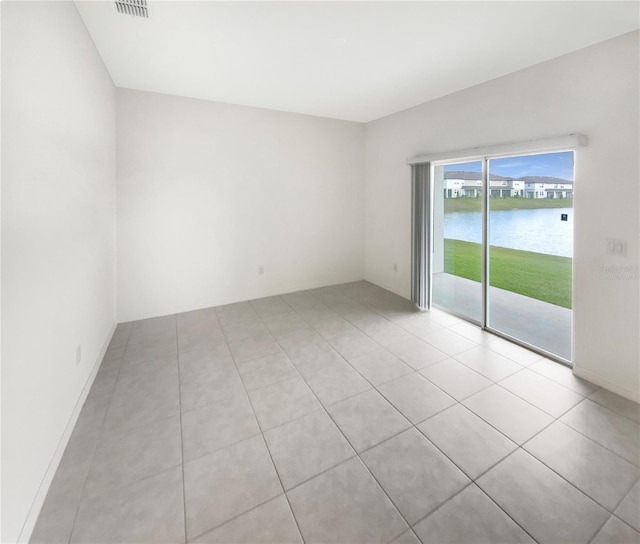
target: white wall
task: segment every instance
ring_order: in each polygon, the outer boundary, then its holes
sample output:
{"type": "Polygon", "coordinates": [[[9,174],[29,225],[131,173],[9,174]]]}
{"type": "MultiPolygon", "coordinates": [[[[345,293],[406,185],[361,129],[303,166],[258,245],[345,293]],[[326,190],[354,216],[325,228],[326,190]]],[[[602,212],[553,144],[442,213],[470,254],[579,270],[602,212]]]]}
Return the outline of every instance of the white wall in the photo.
{"type": "Polygon", "coordinates": [[[364,129],[362,124],[136,91],[117,89],[118,162],[118,302],[119,322],[195,309],[328,284],[363,279],[363,172],[364,129]],[[259,266],[264,266],[264,275],[258,275],[259,266]]]}
{"type": "Polygon", "coordinates": [[[24,527],[23,538],[27,538],[52,474],[59,445],[63,449],[75,409],[115,323],[115,89],[72,2],[2,2],[2,424],[2,542],[16,542],[24,527]],[[82,362],[76,367],[76,346],[82,344],[82,362]]]}
{"type": "Polygon", "coordinates": [[[407,297],[410,292],[410,173],[405,159],[414,155],[579,133],[588,135],[591,143],[576,154],[574,317],[575,332],[574,371],[631,398],[640,400],[639,307],[639,282],[637,273],[633,279],[601,279],[601,265],[638,265],[640,183],[639,150],[639,32],[634,32],[370,123],[366,126],[366,191],[365,278],[407,297]],[[624,239],[629,243],[627,257],[614,257],[606,254],[607,238],[624,239]],[[398,273],[393,272],[393,262],[398,262],[398,273]]]}

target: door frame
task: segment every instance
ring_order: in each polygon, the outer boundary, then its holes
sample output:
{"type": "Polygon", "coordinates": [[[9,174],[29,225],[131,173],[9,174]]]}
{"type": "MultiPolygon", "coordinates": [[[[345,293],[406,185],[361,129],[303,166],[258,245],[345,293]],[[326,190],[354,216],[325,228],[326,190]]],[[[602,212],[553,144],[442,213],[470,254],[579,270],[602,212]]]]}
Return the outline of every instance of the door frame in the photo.
{"type": "MultiPolygon", "coordinates": [[[[573,366],[572,360],[568,360],[558,355],[493,328],[488,325],[489,309],[488,305],[490,280],[489,245],[489,200],[490,196],[489,169],[489,161],[493,159],[520,157],[555,153],[572,152],[574,159],[574,184],[575,179],[577,147],[586,145],[586,137],[582,136],[575,141],[552,148],[536,149],[538,142],[531,142],[531,148],[527,149],[526,143],[514,145],[522,150],[504,150],[500,152],[498,147],[486,148],[484,153],[480,155],[471,155],[461,151],[458,157],[456,152],[450,152],[446,154],[446,158],[438,159],[436,155],[430,158],[430,220],[429,231],[431,251],[435,250],[434,231],[434,197],[435,187],[433,181],[435,177],[435,168],[447,165],[472,162],[481,162],[482,167],[481,174],[482,184],[481,231],[481,319],[479,323],[469,317],[450,312],[463,320],[479,325],[481,329],[569,367],[573,366]],[[488,154],[489,149],[494,152],[488,154]]],[[[572,359],[574,351],[574,317],[573,313],[574,301],[574,285],[575,261],[573,257],[573,248],[575,244],[575,222],[572,247],[572,270],[571,297],[572,301],[570,338],[572,359]]],[[[429,287],[429,308],[433,307],[433,257],[429,261],[428,279],[429,287]]],[[[575,184],[573,192],[575,197],[575,184]]]]}

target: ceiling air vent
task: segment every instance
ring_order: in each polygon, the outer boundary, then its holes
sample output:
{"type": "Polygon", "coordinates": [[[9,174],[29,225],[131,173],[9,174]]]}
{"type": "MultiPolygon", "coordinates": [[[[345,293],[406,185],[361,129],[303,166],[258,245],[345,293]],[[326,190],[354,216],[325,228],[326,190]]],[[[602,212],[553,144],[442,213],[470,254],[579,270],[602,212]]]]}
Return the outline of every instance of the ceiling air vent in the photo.
{"type": "Polygon", "coordinates": [[[120,13],[148,18],[147,0],[116,0],[115,4],[118,11],[120,13]]]}

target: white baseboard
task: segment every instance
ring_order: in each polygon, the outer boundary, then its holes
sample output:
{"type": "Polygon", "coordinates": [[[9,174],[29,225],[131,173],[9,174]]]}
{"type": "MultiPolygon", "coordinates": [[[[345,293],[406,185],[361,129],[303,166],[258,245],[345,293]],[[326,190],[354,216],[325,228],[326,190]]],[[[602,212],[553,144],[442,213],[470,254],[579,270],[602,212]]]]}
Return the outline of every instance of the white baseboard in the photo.
{"type": "Polygon", "coordinates": [[[577,376],[619,395],[640,404],[640,391],[628,389],[610,381],[595,373],[581,368],[577,365],[574,364],[573,369],[573,373],[577,376]]]}
{"type": "Polygon", "coordinates": [[[113,323],[96,361],[76,403],[73,411],[70,417],[43,478],[32,504],[20,534],[17,542],[22,543],[28,543],[36,524],[37,520],[55,474],[59,466],[61,460],[86,399],[94,381],[109,344],[116,328],[116,323],[113,323]]]}

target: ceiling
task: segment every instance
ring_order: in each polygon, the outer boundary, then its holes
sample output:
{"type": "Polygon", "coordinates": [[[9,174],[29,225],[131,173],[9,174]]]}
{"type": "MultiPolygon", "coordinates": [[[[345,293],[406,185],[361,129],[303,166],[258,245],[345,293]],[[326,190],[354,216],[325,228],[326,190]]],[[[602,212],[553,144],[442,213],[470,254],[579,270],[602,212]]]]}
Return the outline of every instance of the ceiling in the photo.
{"type": "Polygon", "coordinates": [[[119,14],[113,1],[75,1],[80,13],[117,87],[121,87],[348,120],[367,122],[639,28],[640,3],[608,1],[499,1],[351,2],[333,1],[317,2],[171,1],[149,0],[149,19],[119,14]]]}

